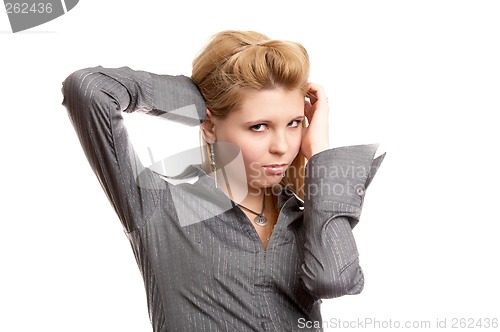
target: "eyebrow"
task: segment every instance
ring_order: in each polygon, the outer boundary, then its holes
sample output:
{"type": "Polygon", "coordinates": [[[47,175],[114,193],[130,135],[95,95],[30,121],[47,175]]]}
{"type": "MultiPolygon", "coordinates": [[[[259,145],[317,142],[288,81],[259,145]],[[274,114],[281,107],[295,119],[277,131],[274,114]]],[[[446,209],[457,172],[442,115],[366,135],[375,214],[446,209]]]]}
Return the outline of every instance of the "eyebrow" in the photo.
{"type": "MultiPolygon", "coordinates": [[[[250,121],[245,122],[245,124],[260,123],[271,123],[272,121],[264,119],[256,119],[258,120],[250,121]]],[[[301,120],[305,118],[305,116],[304,115],[300,115],[295,117],[290,121],[297,120],[301,120]]]]}

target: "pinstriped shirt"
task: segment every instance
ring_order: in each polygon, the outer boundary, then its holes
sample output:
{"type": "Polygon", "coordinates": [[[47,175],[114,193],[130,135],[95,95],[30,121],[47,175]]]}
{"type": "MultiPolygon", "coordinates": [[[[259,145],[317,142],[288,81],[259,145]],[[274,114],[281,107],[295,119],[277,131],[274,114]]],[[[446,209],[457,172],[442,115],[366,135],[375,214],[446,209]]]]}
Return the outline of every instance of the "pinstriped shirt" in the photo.
{"type": "Polygon", "coordinates": [[[129,239],[145,285],[149,313],[154,331],[322,331],[320,309],[321,299],[361,293],[364,279],[352,230],[359,220],[366,190],[384,156],[373,159],[378,145],[360,145],[330,149],[312,156],[306,167],[303,201],[285,188],[278,193],[279,216],[266,251],[254,227],[240,208],[215,186],[213,179],[198,165],[189,166],[180,177],[196,180],[174,184],[150,167],[143,167],[130,142],[121,112],[140,111],[190,125],[198,125],[206,113],[203,99],[192,81],[184,76],[157,75],[128,68],[108,69],[97,67],[76,71],[63,82],[64,104],[89,162],[119,218],[129,239]]]}

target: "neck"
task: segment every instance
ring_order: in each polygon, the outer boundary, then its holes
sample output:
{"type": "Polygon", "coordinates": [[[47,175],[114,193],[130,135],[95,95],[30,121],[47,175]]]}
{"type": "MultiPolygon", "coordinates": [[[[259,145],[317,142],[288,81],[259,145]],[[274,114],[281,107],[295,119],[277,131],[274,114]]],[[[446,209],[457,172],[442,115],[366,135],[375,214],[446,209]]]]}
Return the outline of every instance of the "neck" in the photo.
{"type": "Polygon", "coordinates": [[[249,193],[244,199],[239,202],[235,202],[237,203],[256,212],[260,213],[263,212],[263,204],[265,197],[264,198],[265,193],[263,189],[258,192],[254,193],[249,193]]]}
{"type": "Polygon", "coordinates": [[[265,188],[257,188],[251,187],[248,183],[241,181],[237,181],[230,179],[234,181],[229,181],[223,173],[218,171],[217,174],[217,181],[219,189],[224,192],[226,196],[227,196],[233,201],[255,211],[260,212],[262,211],[263,201],[266,190],[265,188]]]}

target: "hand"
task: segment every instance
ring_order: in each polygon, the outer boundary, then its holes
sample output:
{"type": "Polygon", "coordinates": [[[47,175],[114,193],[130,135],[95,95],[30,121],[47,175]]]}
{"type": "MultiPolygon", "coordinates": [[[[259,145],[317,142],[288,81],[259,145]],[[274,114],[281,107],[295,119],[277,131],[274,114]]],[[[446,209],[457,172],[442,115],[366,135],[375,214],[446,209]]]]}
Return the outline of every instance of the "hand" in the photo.
{"type": "Polygon", "coordinates": [[[313,155],[325,150],[329,149],[329,109],[328,100],[322,86],[311,83],[306,96],[309,100],[305,99],[305,105],[304,112],[309,124],[306,128],[303,128],[303,133],[301,147],[302,154],[309,160],[313,155]]]}

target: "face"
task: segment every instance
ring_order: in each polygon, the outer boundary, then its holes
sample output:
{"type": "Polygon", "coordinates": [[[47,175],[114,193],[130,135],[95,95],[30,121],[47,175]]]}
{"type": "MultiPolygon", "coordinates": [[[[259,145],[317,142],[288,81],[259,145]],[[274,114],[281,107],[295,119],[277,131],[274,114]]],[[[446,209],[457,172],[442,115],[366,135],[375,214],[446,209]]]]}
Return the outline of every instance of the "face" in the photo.
{"type": "MultiPolygon", "coordinates": [[[[227,142],[237,145],[241,152],[246,173],[246,182],[248,186],[249,193],[277,184],[281,181],[284,173],[297,155],[300,149],[302,134],[302,121],[304,121],[304,95],[298,90],[288,90],[280,88],[247,92],[240,108],[232,112],[224,119],[213,119],[213,132],[217,142],[227,142]]],[[[224,152],[216,150],[216,156],[224,152]]]]}

